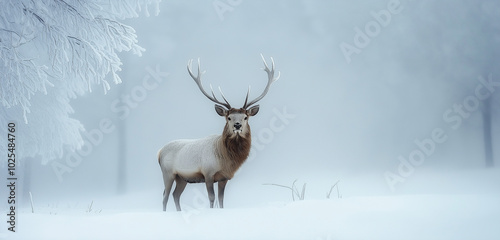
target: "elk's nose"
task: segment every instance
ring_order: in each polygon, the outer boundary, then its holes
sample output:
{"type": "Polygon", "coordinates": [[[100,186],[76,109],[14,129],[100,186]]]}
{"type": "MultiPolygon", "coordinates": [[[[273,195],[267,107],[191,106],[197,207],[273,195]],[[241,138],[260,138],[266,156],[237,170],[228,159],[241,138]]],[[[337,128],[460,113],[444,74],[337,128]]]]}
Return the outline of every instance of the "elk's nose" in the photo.
{"type": "Polygon", "coordinates": [[[234,124],[234,126],[238,131],[240,129],[242,125],[241,124],[237,122],[237,123],[234,124]]]}

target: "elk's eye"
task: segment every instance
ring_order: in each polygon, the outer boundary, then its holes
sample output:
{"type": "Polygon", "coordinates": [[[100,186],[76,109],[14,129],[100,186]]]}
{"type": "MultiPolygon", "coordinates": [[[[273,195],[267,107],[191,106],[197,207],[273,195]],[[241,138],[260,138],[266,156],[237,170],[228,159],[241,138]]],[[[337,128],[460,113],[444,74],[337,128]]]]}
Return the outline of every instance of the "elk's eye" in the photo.
{"type": "Polygon", "coordinates": [[[232,118],[228,117],[228,120],[231,121],[231,119],[232,118]]]}
{"type": "Polygon", "coordinates": [[[247,120],[248,117],[245,117],[244,120],[247,120]]]}

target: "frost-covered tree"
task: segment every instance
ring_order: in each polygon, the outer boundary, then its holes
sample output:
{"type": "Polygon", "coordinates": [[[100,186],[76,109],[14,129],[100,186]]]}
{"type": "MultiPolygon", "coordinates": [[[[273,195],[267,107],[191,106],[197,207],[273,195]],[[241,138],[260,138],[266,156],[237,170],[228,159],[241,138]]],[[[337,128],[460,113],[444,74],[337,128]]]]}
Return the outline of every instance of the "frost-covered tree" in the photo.
{"type": "MultiPolygon", "coordinates": [[[[137,44],[137,37],[133,28],[120,22],[124,19],[138,17],[140,12],[149,15],[148,9],[151,5],[157,15],[159,11],[158,3],[162,0],[83,0],[0,0],[0,99],[1,103],[0,116],[0,134],[5,136],[8,122],[15,121],[18,127],[17,152],[21,157],[37,157],[43,162],[62,157],[64,151],[74,151],[83,145],[82,133],[83,127],[79,121],[70,117],[72,110],[70,100],[91,91],[96,87],[101,88],[104,93],[110,89],[110,83],[118,84],[122,81],[118,74],[122,64],[117,52],[129,51],[140,56],[144,49],[137,44]]],[[[0,153],[6,153],[7,137],[0,137],[0,153]]]]}

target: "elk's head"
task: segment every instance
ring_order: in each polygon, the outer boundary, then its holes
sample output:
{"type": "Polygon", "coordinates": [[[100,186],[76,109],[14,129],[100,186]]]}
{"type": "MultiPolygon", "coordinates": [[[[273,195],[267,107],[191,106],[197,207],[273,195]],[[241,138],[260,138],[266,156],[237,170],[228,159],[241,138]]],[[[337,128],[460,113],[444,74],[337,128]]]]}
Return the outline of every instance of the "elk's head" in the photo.
{"type": "Polygon", "coordinates": [[[250,130],[248,123],[248,117],[256,115],[259,109],[259,105],[254,106],[248,109],[241,108],[237,109],[236,108],[232,108],[228,110],[225,109],[221,106],[215,105],[216,112],[221,116],[225,117],[226,120],[225,133],[233,137],[238,135],[241,136],[246,136],[250,130]]]}
{"type": "Polygon", "coordinates": [[[210,100],[215,103],[215,109],[218,114],[226,119],[225,133],[233,137],[240,136],[244,136],[251,131],[248,122],[249,117],[256,115],[259,110],[259,105],[254,105],[266,95],[272,83],[280,78],[280,74],[278,71],[278,76],[274,78],[274,60],[271,58],[272,65],[270,70],[263,56],[261,55],[265,67],[264,68],[268,76],[268,82],[266,87],[261,95],[248,103],[248,98],[250,90],[249,86],[244,105],[242,108],[232,108],[222,92],[221,88],[218,87],[224,102],[219,101],[214,94],[212,86],[210,84],[211,92],[210,96],[204,89],[201,82],[201,75],[204,73],[200,71],[200,62],[198,58],[198,72],[196,77],[191,70],[192,60],[188,61],[187,69],[190,75],[194,80],[203,94],[210,100]]]}

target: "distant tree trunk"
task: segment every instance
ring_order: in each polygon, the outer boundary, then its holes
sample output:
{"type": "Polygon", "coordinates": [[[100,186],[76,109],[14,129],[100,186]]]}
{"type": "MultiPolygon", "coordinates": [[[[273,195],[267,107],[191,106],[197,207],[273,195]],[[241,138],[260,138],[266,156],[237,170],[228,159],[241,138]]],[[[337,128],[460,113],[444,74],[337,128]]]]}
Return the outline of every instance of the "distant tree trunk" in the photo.
{"type": "MultiPolygon", "coordinates": [[[[126,171],[127,165],[126,148],[127,144],[126,137],[126,121],[118,118],[117,128],[118,134],[118,149],[117,147],[118,152],[117,157],[118,157],[117,162],[117,194],[121,194],[125,193],[126,189],[126,171]]],[[[126,90],[126,83],[122,81],[119,92],[120,97],[124,95],[126,90]]]]}
{"type": "Polygon", "coordinates": [[[492,138],[492,127],[491,120],[492,116],[491,111],[491,105],[492,97],[489,98],[485,100],[484,101],[484,107],[482,112],[483,122],[483,129],[484,143],[485,159],[485,163],[486,167],[493,167],[494,165],[493,155],[492,138]]]}
{"type": "Polygon", "coordinates": [[[29,204],[29,192],[31,192],[31,185],[32,179],[31,181],[32,171],[32,166],[33,164],[37,164],[36,159],[28,158],[30,157],[26,158],[25,158],[20,161],[19,160],[20,166],[21,170],[22,169],[21,173],[21,177],[20,179],[18,175],[18,179],[22,182],[22,193],[20,193],[21,197],[25,200],[22,200],[22,204],[29,204]]]}
{"type": "Polygon", "coordinates": [[[126,131],[125,123],[126,122],[122,121],[118,124],[118,135],[119,139],[118,148],[117,172],[117,194],[121,194],[125,193],[126,189],[125,190],[126,182],[126,170],[127,166],[126,149],[126,135],[125,131],[126,131]]]}

